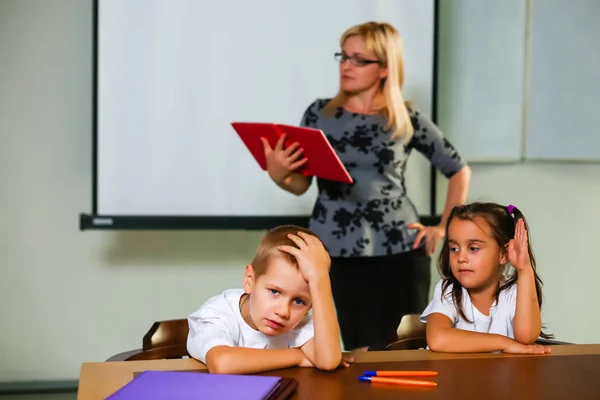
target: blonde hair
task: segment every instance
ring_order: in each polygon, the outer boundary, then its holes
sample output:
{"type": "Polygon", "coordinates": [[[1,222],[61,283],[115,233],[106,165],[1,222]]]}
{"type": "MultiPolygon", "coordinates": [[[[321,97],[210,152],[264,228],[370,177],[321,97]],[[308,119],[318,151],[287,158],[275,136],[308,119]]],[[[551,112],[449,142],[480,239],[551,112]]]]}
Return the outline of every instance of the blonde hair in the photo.
{"type": "Polygon", "coordinates": [[[288,238],[288,234],[296,234],[302,232],[317,237],[313,232],[308,229],[299,226],[291,225],[282,225],[269,230],[262,239],[258,246],[254,257],[251,264],[253,268],[255,279],[266,273],[269,264],[273,259],[282,258],[297,267],[297,259],[289,253],[278,250],[277,247],[283,245],[298,247],[292,240],[288,238]]]}
{"type": "MultiPolygon", "coordinates": [[[[409,113],[402,94],[402,89],[404,82],[404,65],[402,43],[401,37],[396,29],[388,23],[367,22],[350,28],[342,34],[340,41],[342,47],[347,39],[353,36],[360,36],[365,43],[368,50],[374,52],[379,63],[388,69],[388,76],[382,80],[382,90],[385,104],[380,105],[377,111],[388,120],[387,130],[394,129],[392,138],[403,136],[410,138],[414,132],[409,113]]],[[[325,112],[332,114],[343,105],[347,96],[341,88],[336,95],[325,107],[325,112]]]]}

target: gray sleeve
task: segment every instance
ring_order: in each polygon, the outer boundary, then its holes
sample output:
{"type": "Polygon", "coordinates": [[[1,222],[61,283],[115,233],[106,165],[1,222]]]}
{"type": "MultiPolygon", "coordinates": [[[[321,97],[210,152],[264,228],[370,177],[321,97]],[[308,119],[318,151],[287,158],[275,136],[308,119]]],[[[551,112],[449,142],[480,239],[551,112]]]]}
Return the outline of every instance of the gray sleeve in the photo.
{"type": "Polygon", "coordinates": [[[318,129],[318,123],[319,117],[318,113],[324,106],[321,101],[316,100],[308,106],[305,111],[300,122],[300,126],[305,127],[318,129]]]}
{"type": "Polygon", "coordinates": [[[439,128],[429,119],[422,115],[417,110],[411,114],[411,120],[414,130],[414,134],[409,144],[409,148],[414,148],[422,154],[430,161],[433,166],[448,178],[452,177],[455,173],[459,171],[466,165],[466,161],[463,160],[453,146],[443,135],[439,128]]]}

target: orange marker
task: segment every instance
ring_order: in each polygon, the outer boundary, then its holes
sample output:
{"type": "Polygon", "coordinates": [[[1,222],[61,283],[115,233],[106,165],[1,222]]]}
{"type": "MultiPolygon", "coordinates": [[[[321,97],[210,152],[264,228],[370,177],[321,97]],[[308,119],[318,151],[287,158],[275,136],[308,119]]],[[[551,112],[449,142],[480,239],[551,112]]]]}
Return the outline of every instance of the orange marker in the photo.
{"type": "Polygon", "coordinates": [[[367,371],[363,372],[363,376],[391,377],[426,377],[435,376],[439,375],[437,371],[407,371],[409,370],[403,371],[400,370],[396,371],[367,371]]]}
{"type": "Polygon", "coordinates": [[[359,376],[359,380],[364,381],[369,381],[373,383],[384,383],[402,385],[416,386],[427,387],[432,387],[437,386],[437,382],[420,380],[397,378],[384,377],[368,376],[359,376]]]}

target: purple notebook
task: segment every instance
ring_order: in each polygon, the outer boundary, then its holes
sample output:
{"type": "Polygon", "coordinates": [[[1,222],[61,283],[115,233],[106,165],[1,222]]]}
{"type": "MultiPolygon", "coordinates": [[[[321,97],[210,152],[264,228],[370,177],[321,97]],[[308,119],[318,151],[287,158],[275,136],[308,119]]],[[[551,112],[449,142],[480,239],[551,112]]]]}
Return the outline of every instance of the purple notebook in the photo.
{"type": "Polygon", "coordinates": [[[268,398],[279,386],[281,378],[276,376],[227,375],[221,374],[212,374],[192,372],[164,371],[144,371],[133,380],[110,396],[105,400],[128,400],[132,399],[159,400],[173,399],[182,400],[192,399],[253,400],[262,400],[268,398]]]}

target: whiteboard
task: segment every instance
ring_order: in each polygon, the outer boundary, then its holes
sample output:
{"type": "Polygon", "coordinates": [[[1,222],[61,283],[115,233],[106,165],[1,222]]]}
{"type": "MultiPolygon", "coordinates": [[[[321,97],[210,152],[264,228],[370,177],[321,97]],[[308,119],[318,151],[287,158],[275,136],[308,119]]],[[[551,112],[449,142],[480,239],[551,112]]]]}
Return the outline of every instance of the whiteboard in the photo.
{"type": "Polygon", "coordinates": [[[600,37],[600,0],[577,0],[566,4],[561,0],[533,0],[532,5],[532,47],[530,103],[528,109],[528,129],[526,133],[526,154],[528,159],[555,160],[592,161],[600,161],[600,45],[598,41],[600,37]]]}
{"type": "MultiPolygon", "coordinates": [[[[431,115],[433,77],[434,1],[392,0],[322,0],[283,1],[277,0],[233,1],[99,0],[97,30],[97,213],[101,215],[170,216],[266,216],[309,215],[316,195],[316,185],[299,198],[278,188],[258,166],[230,125],[231,121],[256,121],[298,124],[306,107],[317,97],[334,97],[338,87],[338,67],[332,55],[339,50],[339,36],[350,26],[371,20],[391,22],[403,35],[406,63],[406,97],[415,101],[426,115],[431,115]]],[[[411,157],[407,171],[408,192],[419,210],[426,211],[429,197],[429,165],[423,158],[411,157]]]]}
{"type": "Polygon", "coordinates": [[[462,0],[458,1],[440,1],[441,15],[439,42],[439,75],[438,120],[441,129],[467,162],[516,161],[521,159],[524,106],[525,74],[525,53],[526,1],[520,0],[485,1],[479,0],[462,0]]]}

